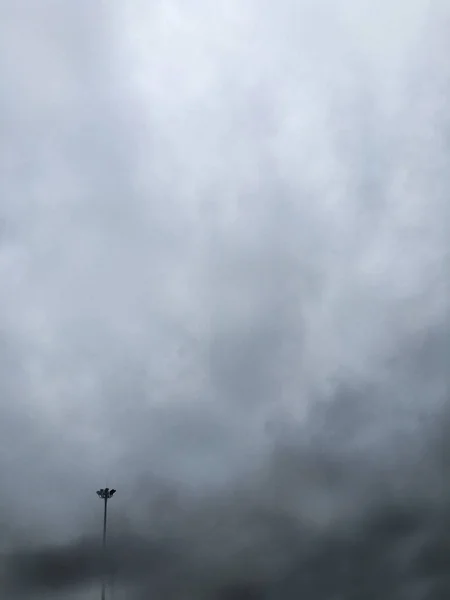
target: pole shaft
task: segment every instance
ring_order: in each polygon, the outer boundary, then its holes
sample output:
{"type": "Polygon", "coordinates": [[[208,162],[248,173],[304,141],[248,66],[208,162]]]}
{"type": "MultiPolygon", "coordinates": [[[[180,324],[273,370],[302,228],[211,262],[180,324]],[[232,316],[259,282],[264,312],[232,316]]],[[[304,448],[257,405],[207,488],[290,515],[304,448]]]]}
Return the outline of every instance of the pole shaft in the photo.
{"type": "Polygon", "coordinates": [[[107,520],[107,502],[108,498],[105,494],[104,503],[104,510],[103,529],[103,550],[107,549],[106,548],[106,540],[107,520]]]}
{"type": "Polygon", "coordinates": [[[102,564],[103,569],[102,578],[102,585],[101,600],[105,600],[106,596],[106,571],[105,573],[106,567],[106,542],[107,520],[107,502],[108,498],[105,494],[104,503],[104,507],[103,530],[103,540],[102,545],[103,553],[102,560],[103,566],[102,564]]]}

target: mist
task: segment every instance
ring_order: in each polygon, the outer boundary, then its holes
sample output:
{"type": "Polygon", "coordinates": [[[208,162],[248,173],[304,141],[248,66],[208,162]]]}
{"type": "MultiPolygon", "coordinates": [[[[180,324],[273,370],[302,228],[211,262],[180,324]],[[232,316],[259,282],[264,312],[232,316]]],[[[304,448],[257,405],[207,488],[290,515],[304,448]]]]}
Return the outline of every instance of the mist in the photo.
{"type": "Polygon", "coordinates": [[[447,560],[448,487],[449,239],[449,8],[445,2],[418,0],[395,3],[348,0],[215,2],[214,7],[203,0],[64,3],[0,0],[0,475],[0,543],[5,561],[0,582],[9,598],[70,595],[85,600],[99,593],[102,508],[94,492],[105,485],[119,490],[110,504],[107,574],[116,597],[191,598],[444,598],[450,590],[447,560]]]}

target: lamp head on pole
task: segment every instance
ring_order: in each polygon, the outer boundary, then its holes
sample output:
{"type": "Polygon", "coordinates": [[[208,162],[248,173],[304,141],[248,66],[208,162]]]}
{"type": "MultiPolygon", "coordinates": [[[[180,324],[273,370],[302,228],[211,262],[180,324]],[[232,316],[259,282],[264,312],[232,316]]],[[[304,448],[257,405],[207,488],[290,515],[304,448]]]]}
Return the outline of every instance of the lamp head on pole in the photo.
{"type": "Polygon", "coordinates": [[[116,490],[115,489],[103,488],[96,492],[100,499],[110,499],[116,492],[116,490]]]}

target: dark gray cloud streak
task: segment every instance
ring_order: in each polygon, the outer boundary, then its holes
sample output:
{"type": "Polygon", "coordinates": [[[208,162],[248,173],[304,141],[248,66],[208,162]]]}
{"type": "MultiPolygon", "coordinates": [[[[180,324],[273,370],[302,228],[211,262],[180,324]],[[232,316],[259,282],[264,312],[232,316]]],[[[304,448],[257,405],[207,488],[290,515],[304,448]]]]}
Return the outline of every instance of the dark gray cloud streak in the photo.
{"type": "Polygon", "coordinates": [[[104,484],[120,490],[111,507],[111,534],[122,540],[113,559],[117,581],[134,585],[137,596],[242,598],[307,597],[439,598],[448,592],[446,550],[448,444],[446,440],[448,403],[449,69],[446,60],[448,8],[420,0],[372,10],[369,2],[256,2],[152,2],[14,2],[0,0],[0,322],[1,546],[9,557],[3,583],[16,595],[82,587],[99,574],[93,535],[101,509],[93,492],[104,484]]]}

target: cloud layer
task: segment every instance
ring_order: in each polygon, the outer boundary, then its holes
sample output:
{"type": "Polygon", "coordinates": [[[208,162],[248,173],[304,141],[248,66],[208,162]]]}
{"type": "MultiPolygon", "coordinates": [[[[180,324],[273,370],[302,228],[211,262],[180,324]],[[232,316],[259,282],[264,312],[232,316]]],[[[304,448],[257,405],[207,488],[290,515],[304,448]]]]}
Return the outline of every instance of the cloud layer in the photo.
{"type": "MultiPolygon", "coordinates": [[[[143,537],[144,557],[154,541],[149,518],[160,519],[159,492],[167,486],[176,488],[183,514],[172,528],[197,548],[201,539],[215,540],[215,527],[192,514],[206,504],[214,520],[225,518],[214,494],[247,490],[229,514],[244,514],[273,496],[264,539],[277,538],[271,515],[287,520],[286,530],[301,531],[312,518],[319,530],[313,532],[319,562],[295,541],[286,569],[314,570],[342,551],[350,563],[375,536],[368,514],[404,510],[411,498],[414,514],[426,507],[416,531],[441,543],[434,533],[446,498],[446,415],[448,402],[449,74],[446,43],[449,14],[445,3],[418,0],[392,5],[353,0],[302,2],[190,2],[39,2],[0,2],[0,324],[1,542],[5,550],[53,544],[68,544],[67,561],[79,548],[75,539],[101,525],[94,491],[105,484],[117,487],[110,527],[143,537]],[[352,542],[334,524],[342,510],[349,530],[361,526],[360,541],[352,542]],[[294,456],[281,484],[276,463],[287,445],[294,456]],[[337,489],[329,489],[335,467],[339,474],[337,489]],[[199,530],[185,531],[191,519],[199,530]]],[[[394,561],[406,583],[392,589],[392,598],[425,597],[442,579],[415,584],[414,561],[402,547],[394,561]]],[[[179,565],[198,587],[210,590],[182,547],[179,565]]],[[[280,594],[296,577],[277,570],[266,594],[280,594]]],[[[304,594],[327,596],[315,578],[297,583],[304,594]]],[[[238,551],[224,542],[223,556],[211,569],[214,574],[238,551]]],[[[337,580],[335,594],[352,598],[348,585],[337,580]]],[[[225,586],[226,576],[213,574],[212,591],[225,586]]],[[[373,582],[373,598],[390,596],[373,582]]],[[[198,566],[206,559],[200,550],[191,557],[198,566]]],[[[368,558],[377,573],[379,550],[368,558]]],[[[139,586],[146,567],[137,567],[139,586]]],[[[390,532],[377,548],[390,544],[390,532]]],[[[270,540],[268,553],[278,553],[270,540]]]]}

